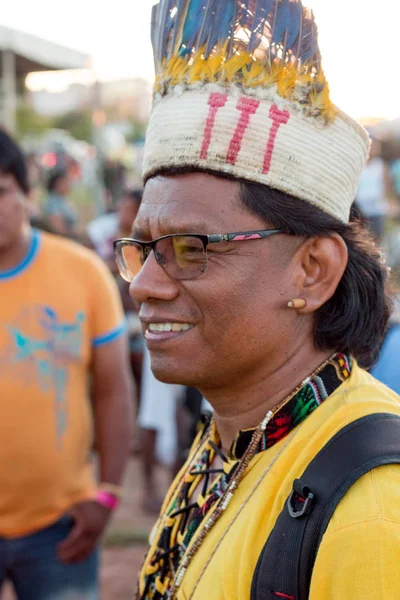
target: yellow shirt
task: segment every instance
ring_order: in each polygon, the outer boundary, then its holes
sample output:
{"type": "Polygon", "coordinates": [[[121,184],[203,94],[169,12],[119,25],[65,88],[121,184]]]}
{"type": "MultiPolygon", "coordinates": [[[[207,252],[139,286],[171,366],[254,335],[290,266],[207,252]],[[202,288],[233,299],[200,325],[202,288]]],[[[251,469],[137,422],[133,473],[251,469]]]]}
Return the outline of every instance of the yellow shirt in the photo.
{"type": "Polygon", "coordinates": [[[124,318],[117,288],[113,279],[101,261],[91,252],[65,239],[34,231],[28,255],[17,268],[5,273],[0,272],[0,486],[0,537],[18,537],[38,530],[57,520],[74,503],[93,496],[94,487],[90,461],[92,438],[91,410],[87,383],[94,346],[107,343],[120,335],[124,329],[124,318]]]}
{"type": "MultiPolygon", "coordinates": [[[[349,423],[363,416],[376,412],[387,412],[400,415],[399,397],[354,364],[351,376],[316,410],[285,438],[267,450],[254,456],[243,479],[226,510],[208,534],[190,563],[175,597],[180,600],[249,600],[253,575],[262,549],[291,490],[294,479],[300,476],[311,461],[332,436],[349,423]]],[[[380,467],[360,479],[340,503],[329,525],[319,550],[311,583],[310,600],[400,600],[400,465],[380,467]]],[[[171,505],[175,494],[173,485],[164,505],[163,512],[171,505]]],[[[147,557],[140,577],[140,588],[143,593],[144,577],[149,559],[147,557]]],[[[161,528],[162,518],[155,528],[154,534],[161,528]]],[[[196,540],[198,532],[192,540],[188,551],[196,540]]],[[[195,461],[193,454],[188,461],[195,461]]]]}

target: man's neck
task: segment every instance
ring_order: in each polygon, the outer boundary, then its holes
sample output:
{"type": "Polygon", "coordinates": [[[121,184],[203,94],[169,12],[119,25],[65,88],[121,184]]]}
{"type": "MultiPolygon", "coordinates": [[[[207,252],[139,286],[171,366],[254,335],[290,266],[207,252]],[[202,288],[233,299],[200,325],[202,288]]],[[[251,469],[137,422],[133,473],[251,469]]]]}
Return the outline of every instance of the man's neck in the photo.
{"type": "Polygon", "coordinates": [[[27,254],[31,241],[32,229],[26,224],[21,230],[12,245],[5,249],[0,248],[0,274],[16,268],[23,260],[27,254]]]}
{"type": "Polygon", "coordinates": [[[311,340],[309,344],[303,345],[289,356],[285,356],[281,361],[277,361],[272,367],[266,366],[264,372],[257,371],[253,377],[243,378],[242,383],[239,387],[214,390],[207,390],[205,396],[215,410],[215,418],[224,453],[228,451],[238,431],[257,427],[266,415],[268,411],[273,410],[290,394],[331,355],[331,351],[316,351],[311,340]]]}

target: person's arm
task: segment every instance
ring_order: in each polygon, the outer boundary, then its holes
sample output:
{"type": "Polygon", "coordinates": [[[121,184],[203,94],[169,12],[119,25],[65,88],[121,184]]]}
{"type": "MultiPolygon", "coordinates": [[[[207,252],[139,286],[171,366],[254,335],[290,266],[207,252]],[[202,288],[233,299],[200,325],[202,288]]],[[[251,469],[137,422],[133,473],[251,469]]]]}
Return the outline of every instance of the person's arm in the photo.
{"type": "MultiPolygon", "coordinates": [[[[96,443],[99,456],[99,483],[120,485],[129,453],[133,424],[133,406],[135,399],[131,373],[128,359],[129,355],[125,321],[118,291],[114,281],[100,260],[93,255],[87,283],[93,301],[92,314],[90,319],[92,332],[92,358],[91,365],[96,443]]],[[[94,499],[75,504],[70,511],[75,523],[69,535],[59,546],[59,559],[65,562],[77,562],[86,559],[94,549],[109,520],[112,510],[94,499]]]]}
{"type": "Polygon", "coordinates": [[[103,482],[120,485],[125,465],[128,458],[133,429],[133,405],[135,397],[129,362],[129,353],[127,336],[125,333],[117,339],[107,344],[94,347],[93,366],[93,391],[95,430],[97,446],[99,457],[99,480],[103,482]]]}
{"type": "MultiPolygon", "coordinates": [[[[132,437],[134,390],[128,362],[128,352],[126,334],[111,342],[94,348],[93,359],[93,389],[95,430],[97,450],[99,457],[99,481],[120,486],[128,457],[132,437]]],[[[94,500],[76,504],[70,512],[75,521],[75,525],[70,534],[59,548],[59,558],[65,562],[78,562],[87,558],[93,550],[104,531],[112,512],[94,500]]]]}

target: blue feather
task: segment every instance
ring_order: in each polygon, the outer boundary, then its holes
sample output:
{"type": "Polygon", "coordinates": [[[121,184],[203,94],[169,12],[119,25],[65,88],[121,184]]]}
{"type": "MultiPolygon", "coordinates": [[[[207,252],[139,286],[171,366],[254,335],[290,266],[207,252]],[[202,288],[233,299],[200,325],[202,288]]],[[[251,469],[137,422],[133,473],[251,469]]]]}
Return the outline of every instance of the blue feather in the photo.
{"type": "Polygon", "coordinates": [[[190,0],[176,0],[176,4],[174,12],[174,16],[172,18],[172,11],[170,14],[170,18],[168,24],[171,30],[173,26],[173,33],[171,42],[170,49],[169,57],[175,55],[182,46],[182,41],[184,24],[189,7],[190,0]]]}
{"type": "Polygon", "coordinates": [[[157,5],[153,5],[152,9],[151,22],[151,40],[153,48],[154,60],[155,66],[155,70],[157,73],[159,69],[158,56],[158,51],[159,41],[157,38],[157,27],[159,16],[159,10],[160,6],[158,3],[157,5]]]}
{"type": "Polygon", "coordinates": [[[223,44],[229,38],[232,33],[235,10],[234,0],[227,0],[224,8],[217,8],[217,9],[212,20],[211,29],[208,39],[205,54],[206,58],[211,53],[214,47],[221,43],[223,44]]]}
{"type": "Polygon", "coordinates": [[[218,0],[207,0],[203,15],[203,19],[198,30],[196,41],[196,47],[200,48],[207,45],[212,29],[213,22],[218,8],[218,0]]]}
{"type": "Polygon", "coordinates": [[[198,35],[207,11],[208,0],[190,0],[183,29],[182,42],[185,48],[181,48],[181,54],[188,54],[197,43],[198,35]]]}
{"type": "Polygon", "coordinates": [[[303,64],[307,61],[314,57],[316,62],[319,62],[318,32],[317,26],[315,22],[313,13],[305,9],[303,12],[303,17],[302,22],[303,28],[301,38],[299,45],[298,58],[303,64]]]}
{"type": "Polygon", "coordinates": [[[288,29],[290,22],[290,16],[291,16],[289,4],[289,0],[278,0],[276,8],[276,15],[273,26],[271,39],[271,43],[277,45],[284,43],[285,34],[288,29]]]}
{"type": "Polygon", "coordinates": [[[157,53],[156,58],[160,66],[164,58],[168,56],[170,31],[170,27],[168,30],[168,19],[170,19],[170,12],[176,0],[161,0],[157,16],[157,29],[156,33],[157,45],[157,53]]]}
{"type": "Polygon", "coordinates": [[[252,52],[260,45],[261,39],[264,34],[265,24],[272,7],[273,0],[258,0],[256,10],[254,18],[253,27],[252,33],[250,38],[249,47],[250,52],[252,52]]]}
{"type": "Polygon", "coordinates": [[[203,14],[202,14],[205,8],[206,0],[190,0],[183,29],[182,38],[182,44],[186,47],[181,49],[181,54],[185,54],[189,53],[194,45],[199,26],[202,20],[203,14]]]}
{"type": "MultiPolygon", "coordinates": [[[[228,49],[228,54],[227,59],[231,58],[236,48],[236,44],[235,43],[238,39],[236,35],[240,29],[243,34],[243,30],[252,31],[254,23],[254,16],[253,14],[254,10],[250,10],[250,4],[254,4],[254,0],[235,0],[233,8],[232,27],[228,49]]],[[[241,36],[240,41],[240,47],[243,43],[243,39],[241,36]]]]}
{"type": "Polygon", "coordinates": [[[231,57],[238,47],[242,49],[244,41],[242,37],[238,37],[238,31],[251,31],[247,47],[251,53],[261,44],[264,37],[269,38],[269,60],[273,61],[277,54],[278,48],[283,48],[284,54],[288,49],[302,63],[313,59],[317,65],[320,60],[317,37],[317,29],[312,12],[303,8],[301,0],[161,0],[154,8],[152,18],[152,37],[157,73],[161,68],[164,60],[169,59],[177,52],[182,56],[190,55],[194,49],[205,48],[205,55],[209,56],[215,47],[228,41],[227,60],[231,57]]]}
{"type": "Polygon", "coordinates": [[[289,8],[290,12],[290,20],[287,32],[286,48],[288,49],[292,48],[292,47],[298,38],[301,29],[302,15],[302,6],[301,2],[290,2],[289,8]]]}

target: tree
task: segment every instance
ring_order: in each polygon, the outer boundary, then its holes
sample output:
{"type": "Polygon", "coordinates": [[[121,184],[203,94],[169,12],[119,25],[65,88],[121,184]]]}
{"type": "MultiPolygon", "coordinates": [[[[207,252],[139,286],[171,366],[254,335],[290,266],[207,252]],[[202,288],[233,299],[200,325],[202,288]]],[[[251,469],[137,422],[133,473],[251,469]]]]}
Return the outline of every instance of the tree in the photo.
{"type": "Polygon", "coordinates": [[[73,111],[57,117],[53,121],[53,127],[57,129],[62,129],[67,131],[76,139],[91,143],[93,127],[92,122],[92,116],[90,112],[77,111],[73,111]]]}
{"type": "Polygon", "coordinates": [[[21,139],[27,136],[35,136],[42,135],[47,130],[52,127],[52,120],[36,112],[28,102],[20,102],[17,108],[16,115],[16,120],[17,136],[21,139]]]}

